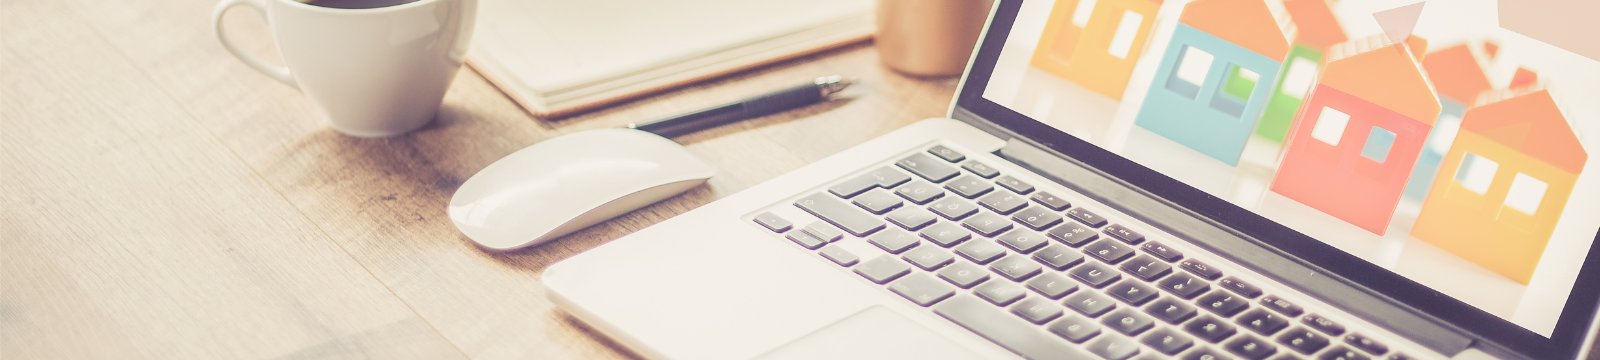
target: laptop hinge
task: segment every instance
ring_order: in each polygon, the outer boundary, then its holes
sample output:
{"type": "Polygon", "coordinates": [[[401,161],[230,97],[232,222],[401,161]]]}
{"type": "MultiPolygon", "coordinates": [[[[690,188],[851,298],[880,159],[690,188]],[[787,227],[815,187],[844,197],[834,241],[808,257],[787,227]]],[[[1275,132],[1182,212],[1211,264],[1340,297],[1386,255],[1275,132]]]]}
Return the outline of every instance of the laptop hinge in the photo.
{"type": "MultiPolygon", "coordinates": [[[[1215,253],[1364,318],[1442,354],[1453,356],[1473,345],[1473,339],[1463,335],[1464,331],[1422,315],[1420,311],[1382,296],[1339,276],[1298,260],[1292,256],[1265,245],[1259,241],[1146,192],[1141,191],[1112,177],[1046,149],[1032,145],[1021,138],[1007,136],[1008,144],[996,153],[1002,157],[1175,236],[1215,253]]],[[[983,121],[967,121],[994,126],[983,121]]],[[[987,131],[998,130],[979,126],[987,131]]]]}

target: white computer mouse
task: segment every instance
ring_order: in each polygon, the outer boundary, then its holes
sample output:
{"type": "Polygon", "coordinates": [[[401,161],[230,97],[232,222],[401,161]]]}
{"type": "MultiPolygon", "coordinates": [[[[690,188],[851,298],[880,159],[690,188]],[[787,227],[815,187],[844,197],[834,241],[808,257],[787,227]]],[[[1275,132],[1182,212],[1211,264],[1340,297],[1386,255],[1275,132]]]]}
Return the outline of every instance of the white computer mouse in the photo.
{"type": "Polygon", "coordinates": [[[673,141],[651,133],[630,129],[600,129],[573,133],[540,142],[515,152],[489,165],[464,182],[451,198],[448,213],[453,223],[468,237],[484,248],[494,250],[512,250],[542,243],[680,193],[706,182],[716,171],[714,166],[673,141]]]}

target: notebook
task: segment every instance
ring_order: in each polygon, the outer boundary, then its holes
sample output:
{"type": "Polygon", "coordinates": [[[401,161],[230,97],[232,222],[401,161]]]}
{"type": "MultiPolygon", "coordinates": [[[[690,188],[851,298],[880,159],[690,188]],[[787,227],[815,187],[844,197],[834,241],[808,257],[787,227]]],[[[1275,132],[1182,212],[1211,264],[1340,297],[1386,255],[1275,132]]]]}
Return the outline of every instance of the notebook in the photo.
{"type": "Polygon", "coordinates": [[[874,31],[871,0],[603,0],[581,1],[541,0],[481,0],[468,63],[523,107],[538,117],[557,117],[727,73],[869,38],[874,31]]]}

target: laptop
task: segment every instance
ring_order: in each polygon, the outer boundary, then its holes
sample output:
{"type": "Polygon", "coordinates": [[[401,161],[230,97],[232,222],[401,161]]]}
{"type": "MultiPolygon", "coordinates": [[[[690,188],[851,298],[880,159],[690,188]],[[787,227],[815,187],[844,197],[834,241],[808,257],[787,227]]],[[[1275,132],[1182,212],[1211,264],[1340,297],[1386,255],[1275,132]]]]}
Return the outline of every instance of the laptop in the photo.
{"type": "Polygon", "coordinates": [[[1403,4],[1349,0],[1209,0],[1160,2],[1140,0],[998,0],[946,118],[927,119],[555,264],[542,274],[550,298],[566,311],[644,358],[662,359],[1569,359],[1590,356],[1600,302],[1599,181],[1586,151],[1600,147],[1593,93],[1597,62],[1493,26],[1494,3],[1435,1],[1382,14],[1407,26],[1380,26],[1371,15],[1403,4]]]}

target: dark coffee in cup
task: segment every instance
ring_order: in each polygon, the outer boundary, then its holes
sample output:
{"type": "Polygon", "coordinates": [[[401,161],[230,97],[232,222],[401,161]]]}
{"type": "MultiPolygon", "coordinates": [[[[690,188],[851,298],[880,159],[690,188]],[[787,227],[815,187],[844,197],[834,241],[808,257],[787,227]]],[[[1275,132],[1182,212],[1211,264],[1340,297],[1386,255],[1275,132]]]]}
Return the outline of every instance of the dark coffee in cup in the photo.
{"type": "Polygon", "coordinates": [[[418,0],[312,0],[303,2],[307,4],[322,7],[344,9],[363,9],[387,7],[413,2],[418,0]]]}

